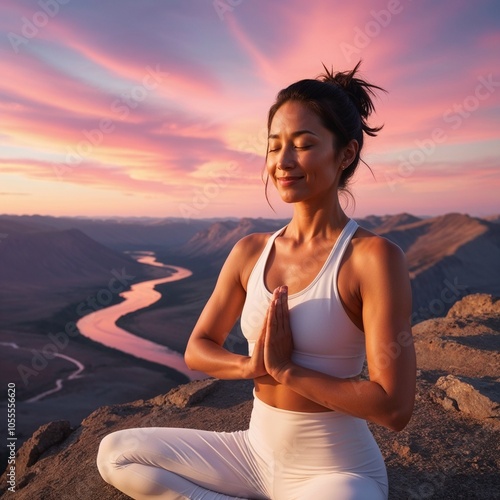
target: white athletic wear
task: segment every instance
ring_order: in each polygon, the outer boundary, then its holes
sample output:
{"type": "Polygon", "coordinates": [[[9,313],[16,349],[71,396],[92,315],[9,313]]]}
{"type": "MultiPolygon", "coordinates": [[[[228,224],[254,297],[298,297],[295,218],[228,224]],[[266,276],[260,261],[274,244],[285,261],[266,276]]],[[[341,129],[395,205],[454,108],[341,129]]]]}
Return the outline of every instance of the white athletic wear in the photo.
{"type": "MultiPolygon", "coordinates": [[[[99,471],[106,481],[135,499],[196,500],[265,499],[282,500],[385,500],[388,495],[388,483],[385,465],[379,449],[364,420],[336,411],[314,412],[298,412],[274,408],[255,397],[249,429],[231,433],[171,428],[132,429],[115,432],[105,437],[101,443],[97,460],[99,471]]],[[[292,358],[296,364],[338,377],[346,378],[360,374],[365,356],[364,334],[352,322],[343,308],[337,288],[338,269],[345,251],[358,226],[351,219],[343,230],[318,275],[304,290],[289,296],[290,319],[295,349],[292,358]]],[[[264,285],[264,269],[275,239],[283,233],[284,228],[270,237],[250,276],[241,321],[242,330],[249,343],[250,354],[260,333],[272,294],[264,285]]]]}
{"type": "MultiPolygon", "coordinates": [[[[337,285],[338,270],[345,251],[358,226],[352,218],[345,226],[333,247],[322,268],[313,281],[304,289],[288,296],[288,305],[290,313],[290,323],[293,336],[294,350],[291,360],[298,365],[338,377],[346,378],[358,375],[361,371],[365,357],[365,340],[364,333],[356,327],[346,313],[341,302],[337,285]]],[[[268,258],[276,238],[283,234],[284,227],[270,237],[249,278],[247,286],[247,294],[241,317],[242,334],[248,339],[250,356],[262,329],[268,307],[273,295],[266,287],[264,281],[264,272],[268,258]]],[[[295,271],[300,273],[301,269],[306,269],[310,262],[307,260],[295,271]]]]}
{"type": "Polygon", "coordinates": [[[101,442],[97,462],[100,473],[105,480],[134,499],[195,500],[263,499],[286,500],[385,500],[388,494],[386,470],[380,451],[364,420],[336,412],[296,412],[274,408],[255,398],[249,430],[229,433],[173,428],[141,428],[118,431],[106,436],[101,442]]]}

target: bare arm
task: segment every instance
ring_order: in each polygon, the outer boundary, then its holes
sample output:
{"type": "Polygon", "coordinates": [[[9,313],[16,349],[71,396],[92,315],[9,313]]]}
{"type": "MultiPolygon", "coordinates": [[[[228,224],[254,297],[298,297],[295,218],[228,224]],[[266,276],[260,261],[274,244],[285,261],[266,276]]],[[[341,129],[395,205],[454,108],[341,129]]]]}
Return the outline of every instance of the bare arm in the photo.
{"type": "Polygon", "coordinates": [[[224,342],[241,313],[246,295],[242,282],[242,267],[247,262],[252,246],[252,238],[248,237],[239,241],[235,246],[228,257],[221,271],[214,290],[199,318],[194,328],[188,343],[185,354],[185,361],[189,368],[201,371],[218,378],[225,379],[253,378],[266,374],[263,364],[263,341],[256,345],[252,357],[244,356],[232,353],[223,347],[224,342]]]}
{"type": "MultiPolygon", "coordinates": [[[[290,361],[286,348],[279,347],[287,344],[283,340],[288,335],[286,321],[280,320],[288,315],[286,295],[272,302],[266,336],[265,365],[269,373],[279,382],[289,387],[299,394],[328,408],[339,411],[380,424],[395,430],[400,430],[406,426],[412,414],[415,390],[416,363],[409,319],[411,312],[411,293],[405,257],[399,248],[383,239],[377,238],[364,262],[365,271],[360,282],[360,294],[362,301],[362,315],[365,328],[366,346],[369,380],[341,379],[298,366],[290,361]]],[[[279,291],[275,296],[280,297],[279,291]]]]}

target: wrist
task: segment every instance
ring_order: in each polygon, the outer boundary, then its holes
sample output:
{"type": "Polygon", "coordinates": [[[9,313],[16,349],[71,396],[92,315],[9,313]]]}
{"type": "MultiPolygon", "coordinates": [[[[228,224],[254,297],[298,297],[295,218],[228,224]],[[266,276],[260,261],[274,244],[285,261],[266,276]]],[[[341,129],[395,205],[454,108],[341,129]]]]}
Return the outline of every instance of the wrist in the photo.
{"type": "Polygon", "coordinates": [[[288,385],[293,369],[294,365],[291,361],[287,361],[278,367],[274,370],[271,375],[277,382],[283,385],[288,385]]]}
{"type": "Polygon", "coordinates": [[[266,374],[264,367],[260,370],[256,367],[254,359],[250,356],[242,356],[240,363],[240,371],[242,379],[251,380],[262,376],[266,374]]]}
{"type": "Polygon", "coordinates": [[[244,379],[252,379],[251,366],[251,357],[247,356],[242,356],[240,360],[240,366],[241,378],[244,379]]]}

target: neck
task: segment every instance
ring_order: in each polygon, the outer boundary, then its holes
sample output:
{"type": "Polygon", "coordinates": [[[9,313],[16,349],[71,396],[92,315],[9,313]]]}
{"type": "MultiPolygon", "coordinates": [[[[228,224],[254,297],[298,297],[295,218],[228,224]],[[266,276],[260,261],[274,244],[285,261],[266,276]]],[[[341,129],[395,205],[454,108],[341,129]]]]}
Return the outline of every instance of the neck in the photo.
{"type": "Polygon", "coordinates": [[[289,235],[294,237],[298,241],[306,241],[311,240],[317,237],[329,238],[336,237],[347,222],[348,218],[341,207],[339,201],[338,196],[332,196],[330,200],[326,199],[315,202],[303,202],[295,203],[293,216],[288,226],[289,235]]]}

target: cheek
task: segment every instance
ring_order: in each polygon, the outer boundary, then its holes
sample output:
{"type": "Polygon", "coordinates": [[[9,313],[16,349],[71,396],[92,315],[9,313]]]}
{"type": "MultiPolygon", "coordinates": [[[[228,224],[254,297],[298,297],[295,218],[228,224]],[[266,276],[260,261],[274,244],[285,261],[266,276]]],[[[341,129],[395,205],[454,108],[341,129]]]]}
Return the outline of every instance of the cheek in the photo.
{"type": "Polygon", "coordinates": [[[321,154],[311,156],[304,160],[303,167],[315,175],[318,176],[328,175],[335,170],[335,163],[333,157],[331,153],[325,151],[321,154]]]}
{"type": "Polygon", "coordinates": [[[328,186],[335,181],[338,171],[334,162],[332,159],[331,155],[325,155],[320,159],[319,157],[314,163],[311,167],[307,173],[308,178],[324,186],[324,187],[328,186]]]}
{"type": "Polygon", "coordinates": [[[338,163],[334,155],[330,152],[329,153],[325,153],[322,160],[323,170],[325,174],[326,175],[335,177],[339,168],[338,163]]]}
{"type": "Polygon", "coordinates": [[[269,159],[267,159],[265,168],[267,173],[273,180],[274,182],[274,175],[276,170],[274,162],[273,162],[269,159]]]}

